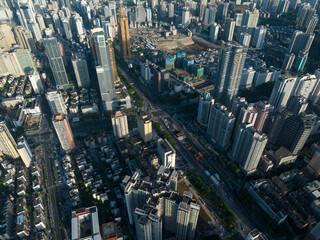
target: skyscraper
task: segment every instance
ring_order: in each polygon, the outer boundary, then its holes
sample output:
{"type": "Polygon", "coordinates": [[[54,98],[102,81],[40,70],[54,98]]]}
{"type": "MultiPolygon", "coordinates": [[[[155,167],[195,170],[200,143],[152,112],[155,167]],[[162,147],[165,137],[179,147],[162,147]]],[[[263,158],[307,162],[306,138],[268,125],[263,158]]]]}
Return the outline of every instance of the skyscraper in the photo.
{"type": "Polygon", "coordinates": [[[148,114],[144,112],[139,112],[137,116],[137,119],[138,131],[141,137],[143,138],[144,142],[147,142],[151,140],[152,138],[152,122],[150,116],[146,115],[148,114]]]}
{"type": "Polygon", "coordinates": [[[18,42],[17,43],[25,49],[27,49],[30,51],[34,52],[36,49],[35,43],[33,39],[31,31],[22,26],[15,26],[14,28],[14,32],[16,36],[16,38],[18,42]]]}
{"type": "Polygon", "coordinates": [[[214,99],[211,98],[210,93],[204,93],[203,96],[200,97],[199,102],[197,119],[198,123],[204,127],[207,127],[209,117],[210,113],[211,107],[214,103],[214,99]]]}
{"type": "Polygon", "coordinates": [[[48,102],[51,112],[54,115],[59,113],[62,114],[67,114],[67,110],[66,105],[62,96],[61,92],[55,91],[48,91],[46,94],[46,98],[48,102]]]}
{"type": "Polygon", "coordinates": [[[218,40],[219,30],[220,27],[219,26],[217,23],[214,23],[210,25],[210,40],[214,42],[218,40]]]}
{"type": "Polygon", "coordinates": [[[230,43],[233,39],[234,32],[235,26],[235,21],[233,19],[229,18],[229,20],[228,18],[225,24],[223,38],[224,41],[229,41],[230,43]]]}
{"type": "Polygon", "coordinates": [[[44,93],[44,89],[40,76],[38,72],[30,72],[30,74],[28,74],[28,77],[31,83],[33,89],[36,95],[37,94],[42,94],[44,93]]]}
{"type": "Polygon", "coordinates": [[[131,58],[131,49],[130,40],[129,27],[128,18],[125,14],[123,6],[119,8],[118,27],[119,33],[118,33],[120,44],[121,54],[123,58],[131,58]]]}
{"type": "Polygon", "coordinates": [[[256,120],[258,116],[258,114],[254,106],[254,104],[250,104],[245,107],[242,107],[239,112],[236,123],[234,128],[234,132],[233,137],[235,137],[237,133],[238,128],[241,124],[245,123],[246,124],[250,124],[254,125],[256,120]]]}
{"type": "Polygon", "coordinates": [[[105,110],[112,110],[112,102],[116,97],[115,86],[114,81],[115,81],[113,61],[113,55],[114,53],[111,40],[110,42],[109,40],[107,45],[106,43],[105,36],[103,32],[94,32],[94,43],[95,51],[97,59],[97,65],[96,70],[98,78],[99,85],[102,102],[103,106],[105,110]]]}
{"type": "Polygon", "coordinates": [[[69,124],[69,122],[67,118],[64,114],[58,114],[53,116],[53,125],[55,129],[57,135],[63,150],[67,151],[67,152],[71,151],[75,149],[75,144],[74,142],[72,130],[69,124]]]}
{"type": "Polygon", "coordinates": [[[256,9],[253,11],[246,10],[243,14],[242,25],[243,25],[249,28],[253,28],[257,27],[258,22],[259,18],[259,10],[256,9]]]}
{"type": "Polygon", "coordinates": [[[275,107],[275,109],[280,109],[286,107],[288,101],[294,90],[296,83],[297,79],[296,77],[286,76],[280,76],[276,81],[269,100],[269,103],[275,107]]]}
{"type": "Polygon", "coordinates": [[[267,124],[270,119],[272,113],[274,109],[274,106],[265,102],[260,101],[256,103],[255,104],[255,108],[258,114],[256,120],[254,124],[254,128],[259,132],[264,132],[267,124]]]}
{"type": "Polygon", "coordinates": [[[87,62],[84,55],[80,54],[75,54],[71,61],[73,66],[74,72],[76,77],[77,83],[79,87],[83,87],[87,88],[90,87],[90,79],[88,69],[87,62]]]}
{"type": "Polygon", "coordinates": [[[302,50],[304,50],[309,51],[315,36],[312,32],[312,34],[302,32],[297,30],[297,32],[296,30],[291,38],[290,43],[288,50],[288,51],[297,55],[302,50]]]}
{"type": "Polygon", "coordinates": [[[57,89],[66,89],[69,87],[69,83],[65,68],[61,54],[57,40],[54,36],[50,38],[46,38],[43,40],[43,44],[45,48],[46,53],[49,60],[49,63],[53,74],[57,89]]]}
{"type": "Polygon", "coordinates": [[[306,32],[307,33],[311,34],[312,33],[313,33],[317,25],[319,18],[317,15],[314,15],[311,19],[307,27],[306,32]]]}
{"type": "Polygon", "coordinates": [[[30,148],[28,143],[24,137],[22,136],[18,139],[17,146],[17,150],[24,164],[27,168],[30,166],[33,156],[30,148]]]}
{"type": "Polygon", "coordinates": [[[182,9],[182,24],[185,28],[186,27],[188,26],[190,22],[189,23],[190,14],[189,9],[185,7],[185,8],[182,9]]]}
{"type": "Polygon", "coordinates": [[[220,56],[219,64],[218,75],[215,82],[214,94],[213,96],[216,102],[220,102],[227,107],[231,107],[232,100],[236,96],[238,92],[245,61],[247,49],[239,45],[235,45],[228,43],[222,49],[220,56]]]}
{"type": "Polygon", "coordinates": [[[15,141],[12,136],[5,122],[0,122],[0,150],[3,154],[15,159],[19,157],[19,155],[16,149],[17,146],[15,141]]]}
{"type": "Polygon", "coordinates": [[[121,138],[125,137],[129,135],[129,132],[127,118],[126,114],[119,111],[113,115],[112,119],[112,123],[114,135],[116,137],[121,138]]]}
{"type": "Polygon", "coordinates": [[[258,49],[260,49],[264,46],[263,45],[267,31],[267,28],[263,26],[255,28],[254,34],[252,39],[251,44],[252,46],[258,49]]]}
{"type": "Polygon", "coordinates": [[[162,162],[162,165],[168,168],[175,168],[176,162],[176,152],[175,150],[167,140],[165,139],[160,138],[157,143],[158,151],[158,153],[162,162]]]}
{"type": "Polygon", "coordinates": [[[209,118],[208,123],[207,133],[210,137],[220,148],[224,149],[229,145],[231,137],[235,122],[235,119],[231,112],[228,111],[227,108],[219,103],[216,103],[212,105],[209,118]]]}
{"type": "Polygon", "coordinates": [[[298,116],[284,109],[277,113],[273,122],[272,127],[269,132],[269,141],[273,144],[279,147],[282,146],[291,151],[293,155],[297,155],[304,145],[311,132],[313,127],[313,123],[311,118],[304,114],[298,116]]]}
{"type": "Polygon", "coordinates": [[[247,174],[255,172],[259,162],[264,150],[267,143],[267,135],[258,133],[253,127],[253,124],[246,124],[244,123],[239,126],[232,149],[231,154],[234,160],[238,162],[242,170],[247,174]]]}

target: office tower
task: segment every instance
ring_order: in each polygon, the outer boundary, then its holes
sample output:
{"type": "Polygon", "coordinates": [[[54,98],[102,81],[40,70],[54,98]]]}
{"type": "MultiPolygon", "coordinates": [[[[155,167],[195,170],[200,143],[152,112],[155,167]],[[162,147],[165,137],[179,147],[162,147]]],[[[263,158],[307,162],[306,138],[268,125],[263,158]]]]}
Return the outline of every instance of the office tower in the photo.
{"type": "Polygon", "coordinates": [[[0,23],[0,48],[4,48],[7,52],[8,51],[11,49],[12,45],[16,44],[16,43],[12,30],[11,26],[10,26],[5,23],[0,23]]]}
{"type": "Polygon", "coordinates": [[[98,66],[96,68],[98,79],[101,97],[103,106],[105,110],[112,110],[112,102],[116,97],[115,87],[114,82],[115,78],[114,74],[114,70],[112,62],[112,56],[114,56],[114,53],[111,41],[108,41],[108,44],[106,44],[105,37],[103,32],[94,33],[94,41],[96,54],[97,58],[97,62],[98,66]]]}
{"type": "Polygon", "coordinates": [[[255,28],[255,29],[251,43],[252,46],[258,49],[261,49],[263,46],[265,38],[267,32],[267,28],[263,26],[259,27],[255,28]]]}
{"type": "Polygon", "coordinates": [[[42,39],[42,34],[38,24],[33,22],[28,25],[31,27],[29,27],[33,35],[35,40],[37,41],[41,41],[42,39]]]}
{"type": "Polygon", "coordinates": [[[292,68],[295,58],[295,54],[293,53],[287,53],[285,56],[282,66],[282,68],[284,71],[288,71],[292,68]]]}
{"type": "Polygon", "coordinates": [[[239,126],[244,123],[247,124],[251,124],[253,127],[258,116],[258,114],[254,106],[254,104],[250,104],[245,107],[242,107],[239,112],[236,123],[234,129],[234,137],[236,136],[237,132],[239,126]]]}
{"type": "Polygon", "coordinates": [[[157,143],[158,151],[158,153],[162,162],[162,165],[168,168],[175,168],[176,156],[176,152],[175,150],[167,140],[168,139],[164,139],[160,138],[157,143]]]}
{"type": "Polygon", "coordinates": [[[209,117],[210,113],[211,107],[214,103],[214,99],[211,98],[210,93],[203,93],[200,97],[199,102],[197,118],[198,123],[202,126],[205,127],[207,127],[209,117]]]}
{"type": "Polygon", "coordinates": [[[148,61],[145,62],[147,63],[141,63],[140,66],[142,78],[146,81],[152,80],[151,79],[151,70],[149,66],[148,61]]]}
{"type": "Polygon", "coordinates": [[[248,124],[243,123],[239,127],[233,144],[231,153],[233,160],[238,162],[240,167],[246,174],[250,174],[255,172],[268,140],[266,135],[258,133],[258,131],[253,128],[253,124],[248,124]]]}
{"type": "Polygon", "coordinates": [[[40,76],[38,72],[31,72],[28,74],[28,78],[30,81],[35,94],[43,94],[44,92],[44,87],[41,80],[40,76]]]}
{"type": "Polygon", "coordinates": [[[40,29],[40,31],[42,31],[46,28],[45,23],[43,17],[40,13],[37,13],[36,15],[36,19],[40,29]]]}
{"type": "Polygon", "coordinates": [[[298,72],[302,72],[306,63],[306,60],[307,62],[309,52],[306,50],[301,50],[298,55],[295,62],[295,70],[298,72]]]}
{"type": "Polygon", "coordinates": [[[146,239],[151,240],[158,239],[162,239],[161,232],[168,232],[172,234],[173,238],[178,240],[190,239],[194,239],[195,231],[199,214],[200,207],[196,202],[192,200],[193,195],[188,192],[184,192],[183,196],[178,194],[176,191],[177,187],[177,175],[176,171],[161,166],[156,175],[156,181],[150,182],[140,179],[137,171],[131,178],[126,176],[122,184],[126,184],[125,193],[126,204],[130,222],[131,224],[135,223],[136,227],[137,237],[139,239],[146,239]]]}
{"type": "Polygon", "coordinates": [[[169,3],[168,6],[168,16],[169,18],[173,18],[174,16],[174,4],[173,3],[169,3]]]}
{"type": "Polygon", "coordinates": [[[25,49],[29,49],[28,50],[33,52],[37,50],[36,49],[35,43],[32,36],[32,33],[28,30],[22,26],[15,26],[14,29],[14,31],[17,41],[18,44],[25,49]]]}
{"type": "Polygon", "coordinates": [[[66,89],[69,87],[69,83],[65,68],[61,54],[57,40],[54,36],[50,38],[46,38],[43,40],[43,44],[45,48],[46,53],[49,60],[50,67],[52,71],[56,85],[57,89],[66,89]]]}
{"type": "Polygon", "coordinates": [[[239,115],[240,111],[240,109],[244,107],[245,108],[247,108],[248,104],[248,103],[245,98],[246,97],[236,97],[238,98],[234,98],[232,102],[231,108],[231,112],[233,116],[237,119],[239,115]]]}
{"type": "Polygon", "coordinates": [[[63,28],[64,30],[64,34],[65,38],[69,40],[72,39],[72,33],[70,23],[70,18],[63,18],[62,21],[63,28]]]}
{"type": "Polygon", "coordinates": [[[317,15],[314,15],[311,19],[307,27],[306,32],[306,33],[311,34],[313,33],[317,25],[319,18],[317,15]]]}
{"type": "Polygon", "coordinates": [[[316,75],[307,74],[309,75],[299,77],[297,80],[297,83],[294,89],[293,95],[305,97],[308,101],[311,98],[315,91],[319,80],[316,75]]]}
{"type": "Polygon", "coordinates": [[[310,22],[313,17],[317,15],[317,13],[316,9],[312,9],[309,3],[303,3],[301,6],[296,19],[296,26],[303,29],[306,29],[310,22]]]}
{"type": "Polygon", "coordinates": [[[259,132],[265,132],[266,127],[269,120],[274,109],[274,106],[265,102],[260,101],[254,104],[257,113],[257,117],[254,124],[254,128],[259,132]]]}
{"type": "Polygon", "coordinates": [[[251,35],[248,33],[241,33],[240,36],[239,43],[245,47],[249,47],[251,39],[251,35]]]}
{"type": "Polygon", "coordinates": [[[53,125],[55,129],[57,135],[61,145],[62,149],[68,152],[69,151],[71,151],[75,149],[75,145],[73,135],[72,130],[69,124],[69,122],[65,114],[58,114],[53,116],[53,125]]]}
{"type": "Polygon", "coordinates": [[[208,124],[207,133],[210,137],[217,145],[223,149],[225,149],[229,144],[235,122],[235,119],[231,112],[228,111],[227,108],[219,103],[216,103],[212,105],[209,117],[208,124]]]}
{"type": "Polygon", "coordinates": [[[85,54],[81,54],[77,53],[79,54],[75,54],[71,61],[73,66],[74,72],[76,77],[77,83],[79,87],[83,87],[87,88],[90,87],[90,80],[87,63],[86,59],[84,55],[85,54]]]}
{"type": "Polygon", "coordinates": [[[27,168],[30,166],[33,156],[31,150],[27,141],[26,140],[22,135],[18,140],[17,143],[17,150],[24,164],[27,168]]]}
{"type": "Polygon", "coordinates": [[[152,10],[149,8],[147,8],[146,11],[146,20],[148,24],[152,24],[152,10]]]}
{"type": "Polygon", "coordinates": [[[235,21],[232,19],[227,19],[226,23],[225,24],[223,39],[225,41],[232,41],[233,39],[234,30],[235,26],[235,21]]]}
{"type": "Polygon", "coordinates": [[[19,157],[19,155],[16,149],[17,146],[16,143],[7,127],[6,123],[4,122],[0,122],[0,152],[4,153],[3,154],[15,159],[19,157]]]}
{"type": "Polygon", "coordinates": [[[118,28],[119,33],[118,31],[119,40],[120,44],[121,54],[123,58],[131,58],[131,49],[130,42],[129,27],[128,18],[125,14],[123,6],[119,8],[119,12],[118,23],[119,21],[118,28]]]}
{"type": "Polygon", "coordinates": [[[129,132],[127,118],[126,114],[119,111],[113,115],[111,121],[112,119],[112,124],[113,128],[114,136],[118,138],[122,138],[128,136],[129,134],[129,132]]]}
{"type": "Polygon", "coordinates": [[[307,108],[309,103],[308,103],[307,99],[302,96],[291,96],[288,102],[287,109],[287,110],[296,115],[297,115],[304,112],[307,108]]]}
{"type": "Polygon", "coordinates": [[[67,114],[67,108],[65,103],[61,92],[55,91],[48,91],[46,94],[46,98],[47,100],[52,114],[55,115],[60,113],[61,114],[67,114]]]}
{"type": "Polygon", "coordinates": [[[288,51],[297,55],[301,50],[305,50],[309,51],[313,41],[315,35],[313,34],[303,33],[305,32],[300,31],[296,30],[298,31],[295,31],[290,41],[290,43],[288,51]]]}
{"type": "Polygon", "coordinates": [[[239,89],[245,89],[249,88],[253,86],[254,77],[256,72],[253,68],[254,67],[250,67],[248,68],[244,68],[242,74],[241,73],[241,78],[240,82],[239,89]]]}
{"type": "Polygon", "coordinates": [[[235,26],[238,27],[242,26],[243,17],[243,13],[236,13],[234,14],[235,26]]]}
{"type": "Polygon", "coordinates": [[[74,240],[83,240],[90,239],[101,240],[99,224],[98,210],[96,206],[91,206],[93,207],[85,208],[81,208],[74,211],[72,211],[71,228],[71,239],[74,240]]]}
{"type": "Polygon", "coordinates": [[[288,101],[290,97],[294,91],[296,85],[297,79],[296,77],[284,76],[280,76],[276,81],[271,94],[269,101],[270,104],[274,106],[276,110],[286,107],[288,101]]]}
{"type": "Polygon", "coordinates": [[[218,71],[218,75],[216,79],[213,98],[214,98],[216,102],[220,102],[227,107],[230,107],[232,102],[233,98],[237,95],[244,66],[246,55],[247,49],[239,45],[226,44],[222,49],[220,56],[218,71]]]}
{"type": "Polygon", "coordinates": [[[204,17],[203,22],[205,25],[209,25],[213,24],[216,20],[216,16],[217,10],[215,7],[209,6],[209,7],[205,9],[204,17]]]}
{"type": "Polygon", "coordinates": [[[318,150],[313,156],[311,160],[310,161],[307,166],[307,170],[312,174],[314,178],[318,178],[320,175],[320,153],[318,150]]]}
{"type": "Polygon", "coordinates": [[[78,14],[73,14],[72,18],[74,23],[74,25],[76,29],[76,34],[77,36],[82,35],[85,33],[83,29],[83,22],[82,17],[78,14]]]}
{"type": "Polygon", "coordinates": [[[217,15],[216,19],[218,20],[225,21],[228,16],[229,2],[224,2],[226,3],[220,3],[218,4],[217,15]]]}
{"type": "Polygon", "coordinates": [[[152,140],[152,122],[150,116],[148,116],[146,112],[139,112],[137,116],[137,119],[138,131],[141,137],[143,138],[144,142],[148,142],[148,141],[152,140]]]}
{"type": "MultiPolygon", "coordinates": [[[[134,18],[135,22],[141,24],[139,23],[144,23],[146,20],[146,14],[144,6],[142,5],[138,2],[137,6],[135,7],[134,8],[134,18]]],[[[161,5],[161,6],[162,7],[164,4],[161,5]]]]}
{"type": "Polygon", "coordinates": [[[216,23],[214,23],[210,25],[210,40],[214,42],[218,40],[219,30],[219,25],[216,23]]]}
{"type": "Polygon", "coordinates": [[[293,155],[297,155],[304,145],[312,130],[313,126],[312,119],[308,116],[303,114],[298,116],[284,109],[277,113],[273,122],[272,127],[269,132],[269,142],[279,147],[282,146],[291,151],[293,155]]]}
{"type": "Polygon", "coordinates": [[[26,0],[17,0],[15,4],[17,11],[16,13],[20,22],[21,25],[30,30],[29,25],[31,23],[35,23],[36,21],[34,10],[34,7],[32,1],[26,0]]]}
{"type": "Polygon", "coordinates": [[[190,13],[188,8],[184,7],[182,10],[182,24],[185,28],[186,27],[188,26],[190,22],[189,23],[190,19],[189,21],[190,15],[190,13]]]}
{"type": "Polygon", "coordinates": [[[258,23],[259,17],[259,10],[256,9],[253,11],[246,10],[243,14],[242,25],[243,25],[249,28],[256,28],[258,23]]]}
{"type": "Polygon", "coordinates": [[[290,1],[286,0],[282,0],[280,3],[278,11],[280,14],[288,12],[289,7],[290,3],[290,1]]]}

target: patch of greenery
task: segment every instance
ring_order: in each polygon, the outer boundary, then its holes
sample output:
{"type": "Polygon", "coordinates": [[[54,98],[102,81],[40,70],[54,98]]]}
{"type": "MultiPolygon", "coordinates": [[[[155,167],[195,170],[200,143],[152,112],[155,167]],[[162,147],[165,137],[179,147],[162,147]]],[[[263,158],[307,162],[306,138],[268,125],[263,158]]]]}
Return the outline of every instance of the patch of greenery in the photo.
{"type": "Polygon", "coordinates": [[[202,196],[209,200],[213,205],[214,209],[217,214],[222,220],[222,222],[224,226],[229,232],[233,232],[237,228],[237,224],[235,215],[233,214],[229,208],[220,198],[216,193],[203,182],[199,176],[197,176],[195,170],[189,170],[187,173],[188,178],[193,185],[195,186],[202,196]]]}
{"type": "Polygon", "coordinates": [[[172,146],[174,146],[174,144],[172,136],[165,132],[161,130],[160,123],[158,122],[154,122],[152,123],[153,127],[159,136],[164,139],[168,139],[167,140],[172,146]]]}

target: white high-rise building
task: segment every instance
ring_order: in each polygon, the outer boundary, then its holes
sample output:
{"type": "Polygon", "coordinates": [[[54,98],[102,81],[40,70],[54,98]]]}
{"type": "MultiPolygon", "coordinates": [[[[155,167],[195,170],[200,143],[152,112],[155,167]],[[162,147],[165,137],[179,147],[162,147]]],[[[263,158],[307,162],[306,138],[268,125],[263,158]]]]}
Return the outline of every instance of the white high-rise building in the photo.
{"type": "Polygon", "coordinates": [[[205,93],[203,97],[202,95],[199,100],[199,104],[198,111],[197,120],[201,126],[202,125],[203,127],[207,127],[209,117],[210,113],[211,107],[214,103],[214,99],[211,98],[210,93],[205,93]]]}
{"type": "Polygon", "coordinates": [[[121,138],[125,137],[129,135],[129,131],[128,127],[127,116],[123,113],[119,111],[115,113],[112,118],[112,123],[114,135],[116,137],[121,138]]]}
{"type": "Polygon", "coordinates": [[[28,77],[30,81],[34,91],[37,94],[42,94],[44,93],[44,89],[40,76],[38,72],[33,72],[28,75],[28,77]]]}
{"type": "Polygon", "coordinates": [[[229,145],[231,137],[235,122],[235,118],[231,112],[227,111],[226,107],[218,103],[216,103],[212,105],[209,118],[208,123],[207,133],[212,139],[219,147],[224,149],[229,145]]]}
{"type": "Polygon", "coordinates": [[[258,22],[259,18],[259,10],[255,9],[255,10],[251,12],[252,11],[246,10],[243,14],[242,25],[243,25],[249,28],[253,28],[257,27],[258,22]]]}
{"type": "Polygon", "coordinates": [[[296,77],[290,77],[280,76],[276,81],[269,100],[269,103],[274,106],[276,110],[280,110],[282,108],[286,107],[287,104],[290,97],[294,91],[296,85],[297,79],[296,77]]]}
{"type": "Polygon", "coordinates": [[[188,26],[190,22],[189,23],[190,19],[189,21],[190,15],[190,13],[188,8],[183,8],[182,13],[182,24],[185,28],[186,27],[188,26]]]}
{"type": "Polygon", "coordinates": [[[87,62],[85,58],[86,57],[81,54],[76,54],[75,57],[73,57],[71,61],[72,63],[76,78],[78,86],[87,88],[90,87],[90,79],[88,69],[87,62]]]}
{"type": "Polygon", "coordinates": [[[70,23],[70,18],[66,18],[62,19],[63,28],[64,30],[64,34],[67,40],[68,38],[68,40],[72,39],[72,33],[70,23]]]}
{"type": "Polygon", "coordinates": [[[143,79],[147,81],[149,81],[150,80],[152,76],[150,67],[149,66],[148,61],[145,63],[141,63],[141,74],[143,79]]]}
{"type": "Polygon", "coordinates": [[[266,135],[258,133],[253,127],[253,124],[246,124],[244,123],[239,126],[234,143],[232,149],[231,154],[234,160],[238,162],[240,166],[241,170],[248,174],[255,172],[268,140],[266,135]]]}
{"type": "Polygon", "coordinates": [[[216,23],[214,23],[210,25],[210,40],[214,42],[218,40],[219,30],[220,26],[216,23]]]}
{"type": "Polygon", "coordinates": [[[63,114],[67,114],[67,108],[62,95],[61,92],[55,91],[50,91],[46,93],[46,97],[52,114],[54,115],[59,113],[63,114]]]}
{"type": "Polygon", "coordinates": [[[162,159],[162,165],[168,168],[175,168],[176,155],[176,151],[175,150],[167,140],[165,138],[164,140],[160,138],[158,141],[157,145],[158,147],[158,153],[160,156],[161,161],[162,159]]]}
{"type": "Polygon", "coordinates": [[[267,28],[263,26],[259,27],[257,27],[254,32],[253,38],[251,42],[251,45],[256,48],[259,49],[260,49],[264,46],[263,45],[267,31],[267,28]]]}
{"type": "Polygon", "coordinates": [[[18,140],[17,143],[17,150],[24,164],[27,168],[30,166],[33,156],[31,150],[27,141],[26,140],[22,135],[18,140]]]}
{"type": "Polygon", "coordinates": [[[241,33],[240,36],[239,43],[245,47],[249,47],[251,39],[251,35],[248,33],[241,33]]]}
{"type": "Polygon", "coordinates": [[[314,93],[314,92],[319,81],[319,79],[314,75],[306,75],[308,76],[303,76],[298,79],[297,81],[297,85],[293,94],[296,96],[301,96],[308,100],[311,98],[314,93]]]}

